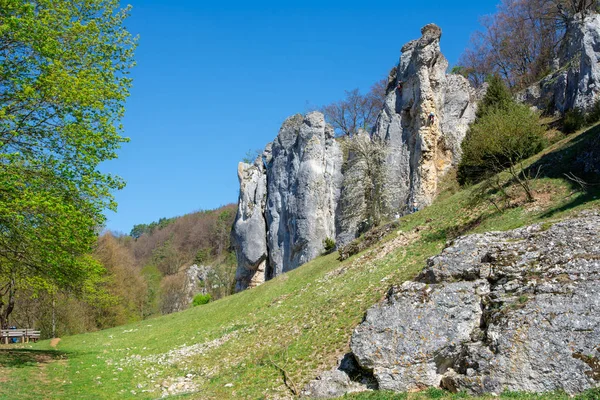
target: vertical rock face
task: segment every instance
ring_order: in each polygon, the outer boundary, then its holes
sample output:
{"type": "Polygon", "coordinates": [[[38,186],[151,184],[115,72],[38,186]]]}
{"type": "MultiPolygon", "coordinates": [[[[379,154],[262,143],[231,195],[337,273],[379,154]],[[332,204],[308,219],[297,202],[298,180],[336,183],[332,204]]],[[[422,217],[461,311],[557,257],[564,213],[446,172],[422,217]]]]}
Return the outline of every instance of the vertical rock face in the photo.
{"type": "Polygon", "coordinates": [[[593,13],[584,15],[578,14],[568,24],[565,39],[562,45],[560,58],[555,63],[557,68],[555,72],[518,94],[519,100],[530,104],[541,110],[563,113],[568,110],[577,108],[587,112],[593,106],[600,92],[600,15],[593,13]]]}
{"type": "Polygon", "coordinates": [[[242,290],[254,286],[313,259],[323,252],[323,240],[336,237],[335,218],[341,187],[342,152],[334,137],[333,128],[325,123],[323,115],[319,113],[311,113],[305,116],[295,115],[284,122],[276,139],[252,165],[240,163],[238,170],[240,193],[237,216],[231,233],[238,260],[238,268],[236,276],[236,290],[242,290]]]}
{"type": "Polygon", "coordinates": [[[267,247],[267,229],[265,217],[265,210],[267,194],[267,180],[263,157],[259,157],[253,164],[240,163],[238,167],[238,176],[240,183],[240,191],[237,214],[232,231],[232,242],[236,252],[238,263],[238,268],[236,274],[236,291],[256,286],[264,282],[268,256],[267,247]]]}
{"type": "Polygon", "coordinates": [[[314,112],[304,117],[298,114],[285,121],[272,147],[272,158],[268,165],[267,177],[268,189],[266,214],[268,227],[267,241],[269,250],[269,278],[295,268],[323,253],[323,241],[327,238],[336,238],[335,218],[342,180],[341,170],[342,162],[342,152],[334,137],[334,129],[326,124],[322,114],[314,112]]]}
{"type": "Polygon", "coordinates": [[[438,182],[451,166],[456,165],[460,157],[460,146],[469,125],[475,117],[477,94],[466,79],[457,75],[445,75],[449,64],[440,51],[441,28],[431,24],[422,28],[422,37],[405,45],[402,49],[402,56],[394,74],[390,74],[390,81],[384,107],[379,116],[373,135],[385,140],[389,145],[390,149],[387,161],[388,175],[386,184],[389,194],[389,208],[391,213],[401,213],[415,206],[419,208],[430,204],[437,192],[438,182]],[[433,122],[429,119],[431,113],[434,117],[433,122]],[[402,90],[397,86],[402,83],[402,90]]]}

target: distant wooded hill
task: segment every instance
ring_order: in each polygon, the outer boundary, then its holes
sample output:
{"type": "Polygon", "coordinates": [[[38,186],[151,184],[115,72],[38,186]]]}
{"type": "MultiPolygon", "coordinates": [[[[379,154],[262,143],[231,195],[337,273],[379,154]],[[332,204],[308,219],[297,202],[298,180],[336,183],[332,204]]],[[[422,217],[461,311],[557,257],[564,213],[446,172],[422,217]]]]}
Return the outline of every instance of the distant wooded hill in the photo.
{"type": "Polygon", "coordinates": [[[42,330],[44,337],[52,334],[52,317],[54,313],[56,335],[60,336],[102,329],[188,308],[193,291],[208,293],[214,299],[231,294],[235,273],[235,258],[230,250],[229,236],[236,209],[236,205],[230,204],[214,210],[194,212],[180,217],[164,218],[152,223],[135,225],[129,236],[106,231],[99,238],[93,256],[107,269],[100,287],[86,288],[81,293],[42,291],[37,293],[21,292],[17,298],[18,306],[12,319],[13,325],[35,327],[42,330]],[[188,269],[194,264],[207,266],[205,278],[200,287],[190,284],[188,269]]]}

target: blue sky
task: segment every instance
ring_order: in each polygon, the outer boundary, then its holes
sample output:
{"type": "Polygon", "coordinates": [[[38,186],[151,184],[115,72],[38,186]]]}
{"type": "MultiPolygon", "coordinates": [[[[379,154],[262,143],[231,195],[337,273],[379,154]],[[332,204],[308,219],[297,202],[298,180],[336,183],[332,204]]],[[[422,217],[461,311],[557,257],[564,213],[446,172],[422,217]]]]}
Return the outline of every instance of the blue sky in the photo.
{"type": "Polygon", "coordinates": [[[120,150],[119,158],[104,165],[103,169],[123,177],[128,186],[114,195],[119,205],[118,213],[108,212],[107,229],[128,233],[133,225],[236,202],[238,194],[237,165],[249,149],[260,149],[275,138],[282,122],[290,115],[340,99],[346,90],[357,88],[365,91],[376,81],[384,77],[397,61],[403,44],[420,36],[420,28],[432,21],[443,29],[442,50],[453,66],[467,44],[471,33],[479,27],[479,17],[494,12],[498,0],[405,2],[399,1],[282,1],[130,0],[134,8],[126,27],[140,38],[136,58],[138,65],[133,72],[134,83],[124,122],[125,134],[132,140],[120,150]]]}

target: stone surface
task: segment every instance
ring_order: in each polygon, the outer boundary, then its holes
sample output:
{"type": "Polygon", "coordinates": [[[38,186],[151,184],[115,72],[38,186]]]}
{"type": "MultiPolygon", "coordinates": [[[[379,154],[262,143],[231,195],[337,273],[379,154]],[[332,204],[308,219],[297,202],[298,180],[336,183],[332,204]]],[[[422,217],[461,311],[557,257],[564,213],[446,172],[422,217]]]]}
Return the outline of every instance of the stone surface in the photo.
{"type": "Polygon", "coordinates": [[[398,67],[390,75],[389,81],[395,79],[394,85],[389,85],[384,107],[379,116],[373,134],[385,140],[390,146],[387,165],[388,177],[386,183],[389,193],[389,210],[391,214],[402,213],[429,205],[437,193],[437,186],[442,176],[453,166],[457,164],[460,158],[460,145],[466,134],[468,124],[474,120],[478,94],[464,77],[457,75],[447,75],[448,62],[440,51],[441,29],[433,23],[422,28],[422,37],[404,45],[398,67]],[[431,112],[435,117],[432,124],[428,119],[431,112]],[[398,82],[402,82],[402,91],[397,88],[398,82]]]}
{"type": "Polygon", "coordinates": [[[272,158],[267,166],[267,197],[266,218],[268,227],[267,244],[269,251],[269,278],[294,269],[322,254],[324,248],[323,241],[327,238],[336,238],[335,218],[342,182],[342,152],[334,137],[334,128],[325,123],[323,113],[313,112],[305,116],[297,115],[286,120],[272,146],[272,158]]]}
{"type": "Polygon", "coordinates": [[[348,393],[353,393],[362,392],[375,389],[377,384],[372,375],[360,368],[352,354],[348,353],[339,361],[339,367],[333,370],[324,372],[316,379],[309,382],[303,389],[300,397],[309,398],[328,399],[340,397],[348,393]]]}
{"type": "Polygon", "coordinates": [[[240,163],[238,170],[240,189],[237,215],[232,232],[232,241],[236,250],[238,265],[236,277],[236,290],[242,290],[259,284],[284,272],[291,270],[321,254],[324,249],[323,241],[327,238],[336,239],[335,219],[342,181],[342,152],[334,137],[333,128],[326,124],[322,113],[313,112],[305,116],[299,115],[288,118],[283,124],[276,139],[252,165],[240,163]]]}
{"type": "Polygon", "coordinates": [[[465,390],[474,394],[510,391],[544,392],[559,390],[574,393],[600,386],[600,216],[595,213],[587,213],[551,226],[537,225],[508,232],[495,232],[468,236],[457,239],[438,256],[432,258],[417,280],[392,289],[385,301],[369,310],[364,321],[353,333],[351,348],[361,367],[372,370],[381,390],[409,391],[441,386],[453,391],[465,390]]]}
{"type": "Polygon", "coordinates": [[[253,164],[240,163],[238,167],[238,176],[240,184],[240,191],[237,214],[232,231],[231,239],[236,252],[238,264],[236,275],[236,291],[256,286],[265,281],[268,255],[267,246],[267,227],[265,217],[265,212],[267,193],[267,181],[263,158],[266,154],[262,156],[257,158],[253,164]]]}
{"type": "Polygon", "coordinates": [[[518,99],[534,106],[540,110],[562,113],[570,109],[578,108],[587,112],[594,105],[600,92],[600,15],[599,14],[576,15],[568,25],[560,56],[555,62],[556,68],[555,72],[518,94],[518,99]]]}

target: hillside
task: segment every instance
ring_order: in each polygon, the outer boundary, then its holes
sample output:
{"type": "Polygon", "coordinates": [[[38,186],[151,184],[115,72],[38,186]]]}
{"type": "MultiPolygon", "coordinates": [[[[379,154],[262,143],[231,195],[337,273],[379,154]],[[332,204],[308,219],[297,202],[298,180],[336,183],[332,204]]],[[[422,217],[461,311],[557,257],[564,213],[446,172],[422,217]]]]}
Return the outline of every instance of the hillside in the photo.
{"type": "Polygon", "coordinates": [[[197,293],[208,293],[215,299],[229,295],[233,289],[235,273],[235,263],[230,244],[229,232],[235,213],[235,205],[227,205],[214,210],[200,211],[173,218],[163,218],[153,223],[136,225],[129,236],[107,232],[98,237],[92,256],[105,270],[101,281],[94,283],[92,290],[87,288],[77,296],[67,291],[59,291],[53,294],[51,290],[24,290],[17,293],[17,305],[11,317],[12,324],[19,326],[34,326],[42,331],[42,338],[52,337],[53,326],[57,336],[69,335],[103,329],[187,309],[197,293]],[[202,266],[193,270],[189,268],[195,264],[202,266]],[[55,316],[54,325],[51,315],[55,316]]]}
{"type": "MultiPolygon", "coordinates": [[[[600,209],[599,186],[578,184],[562,175],[569,172],[578,153],[597,145],[600,125],[563,139],[529,161],[544,164],[543,175],[533,183],[537,201],[529,204],[517,200],[506,210],[499,212],[490,204],[476,200],[477,186],[460,191],[450,183],[431,206],[401,219],[381,242],[340,263],[337,252],[320,257],[305,265],[253,289],[186,311],[98,332],[62,338],[58,344],[47,341],[0,350],[0,398],[40,398],[148,398],[187,393],[183,398],[214,399],[237,398],[290,398],[321,372],[333,368],[348,349],[350,335],[368,308],[384,296],[390,286],[415,277],[425,265],[426,259],[441,252],[448,240],[468,233],[511,229],[530,224],[558,220],[590,208],[600,209]]],[[[376,399],[393,398],[443,398],[444,392],[431,390],[423,395],[387,397],[383,393],[364,394],[352,398],[376,399]]],[[[557,398],[555,394],[522,398],[557,398]]],[[[597,398],[600,394],[594,391],[586,398],[597,398]]],[[[520,398],[513,393],[505,397],[520,398]]]]}

